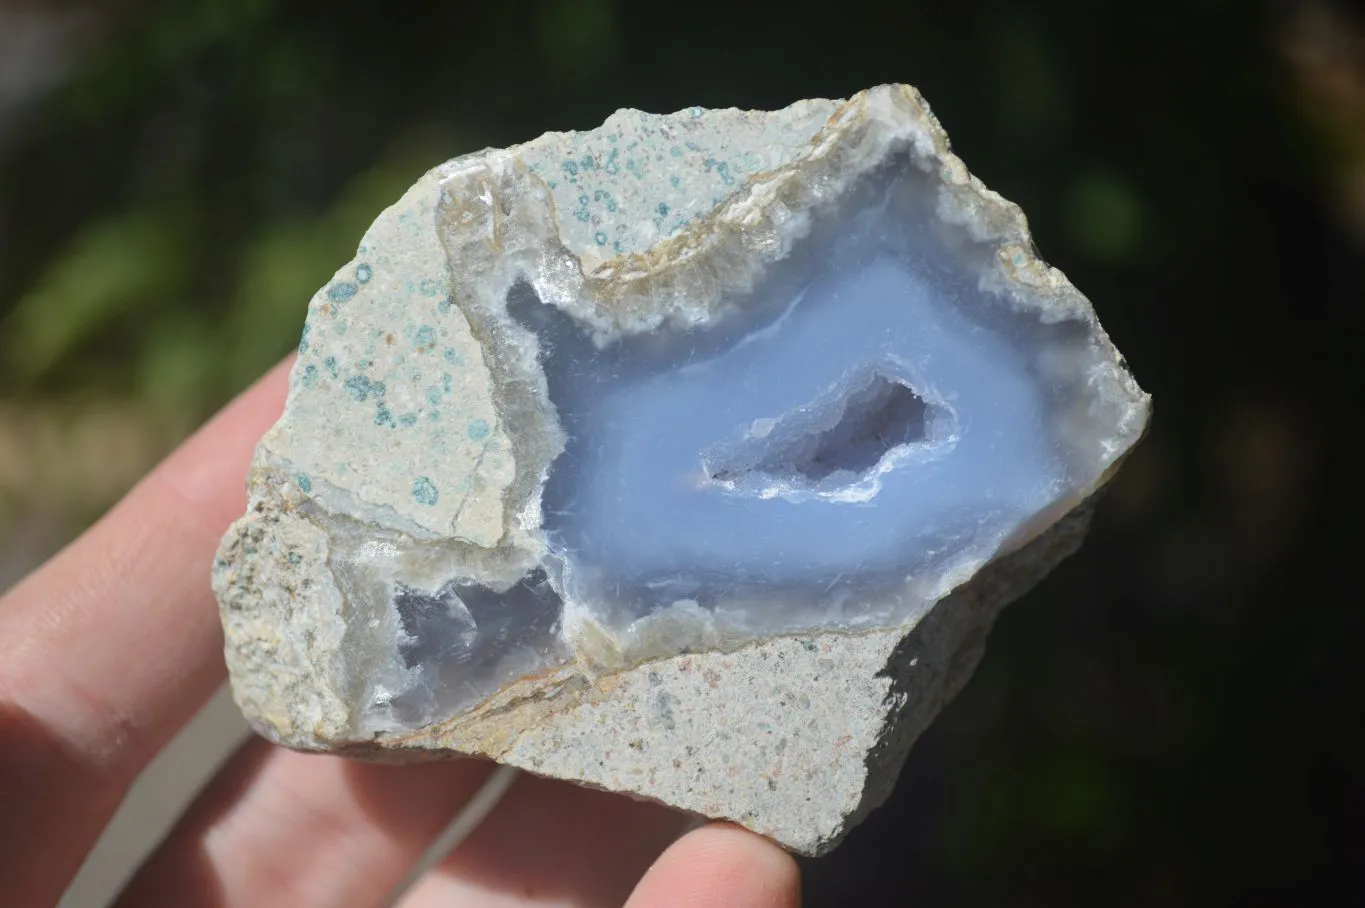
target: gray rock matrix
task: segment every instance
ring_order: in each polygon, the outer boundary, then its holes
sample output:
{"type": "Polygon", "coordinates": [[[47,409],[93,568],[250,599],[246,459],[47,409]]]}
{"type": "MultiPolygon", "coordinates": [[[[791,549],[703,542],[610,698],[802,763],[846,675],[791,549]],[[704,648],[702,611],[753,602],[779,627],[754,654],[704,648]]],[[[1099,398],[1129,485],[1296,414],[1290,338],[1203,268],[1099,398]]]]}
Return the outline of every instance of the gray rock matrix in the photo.
{"type": "Polygon", "coordinates": [[[661,117],[623,109],[590,133],[552,133],[520,146],[459,157],[430,171],[373,223],[352,260],[312,299],[284,415],[260,443],[248,479],[249,507],[224,538],[214,570],[234,697],[258,733],[285,746],[398,762],[468,755],[742,824],[800,854],[825,854],[888,795],[912,743],[971,676],[997,613],[1080,545],[1094,498],[1144,431],[1150,406],[1082,296],[1061,273],[1036,258],[1023,213],[968,174],[924,100],[909,86],[881,86],[844,101],[810,100],[773,113],[696,108],[661,117]],[[1079,465],[1054,503],[987,556],[941,579],[922,603],[869,624],[816,626],[766,637],[736,636],[678,620],[616,626],[570,604],[479,665],[464,700],[413,700],[433,685],[397,644],[421,645],[393,602],[403,589],[436,590],[450,577],[505,591],[542,562],[539,488],[564,442],[531,346],[517,336],[506,316],[509,287],[522,284],[587,327],[599,341],[683,325],[706,325],[790,253],[834,200],[897,155],[907,159],[943,241],[976,277],[981,294],[1036,324],[1080,326],[1080,340],[1041,359],[1055,384],[1075,390],[1051,431],[1079,465]]]}

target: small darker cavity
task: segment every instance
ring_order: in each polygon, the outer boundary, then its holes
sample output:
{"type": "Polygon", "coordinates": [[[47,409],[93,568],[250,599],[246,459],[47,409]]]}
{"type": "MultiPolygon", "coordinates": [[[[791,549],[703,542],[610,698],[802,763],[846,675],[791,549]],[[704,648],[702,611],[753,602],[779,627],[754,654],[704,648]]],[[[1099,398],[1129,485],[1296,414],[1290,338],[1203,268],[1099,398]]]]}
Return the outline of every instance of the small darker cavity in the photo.
{"type": "MultiPolygon", "coordinates": [[[[536,569],[508,590],[500,592],[482,585],[450,583],[431,594],[398,585],[393,602],[407,640],[399,641],[398,652],[408,670],[428,666],[436,707],[467,701],[467,678],[488,672],[494,689],[506,680],[498,677],[499,667],[527,649],[542,657],[557,645],[557,627],[563,602],[548,582],[545,571],[536,569]]],[[[419,702],[407,703],[403,694],[394,704],[400,719],[421,720],[424,706],[419,702]]],[[[413,698],[420,701],[420,691],[413,698]]],[[[528,664],[534,660],[520,659],[528,664]]]]}
{"type": "Polygon", "coordinates": [[[845,398],[843,412],[837,423],[826,430],[797,439],[763,460],[756,467],[758,472],[785,477],[800,476],[816,484],[833,473],[842,471],[861,475],[872,469],[894,448],[925,439],[927,404],[905,384],[875,373],[869,382],[845,398]]]}
{"type": "Polygon", "coordinates": [[[397,584],[394,603],[404,634],[408,639],[399,643],[399,652],[406,668],[411,669],[424,662],[441,659],[450,653],[468,649],[472,642],[472,627],[459,612],[455,600],[455,588],[449,585],[433,594],[425,593],[397,584]]]}
{"type": "Polygon", "coordinates": [[[544,641],[554,637],[554,628],[560,617],[563,602],[549,583],[545,570],[536,569],[504,593],[480,585],[458,586],[458,594],[473,617],[478,629],[479,643],[495,656],[513,647],[526,645],[543,646],[544,641]]]}

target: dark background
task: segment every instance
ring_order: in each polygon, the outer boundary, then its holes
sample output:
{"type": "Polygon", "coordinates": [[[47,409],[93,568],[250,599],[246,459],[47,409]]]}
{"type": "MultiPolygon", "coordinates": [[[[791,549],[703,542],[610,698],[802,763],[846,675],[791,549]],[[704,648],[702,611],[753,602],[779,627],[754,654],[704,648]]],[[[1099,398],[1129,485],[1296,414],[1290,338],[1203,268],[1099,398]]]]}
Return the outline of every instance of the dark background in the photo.
{"type": "Polygon", "coordinates": [[[1365,765],[1356,688],[1362,638],[1359,452],[1350,430],[1362,417],[1360,305],[1365,288],[1365,21],[1331,2],[1017,0],[669,5],[626,0],[413,4],[231,0],[0,3],[0,589],[83,527],[176,440],[295,344],[308,297],[349,256],[368,221],[426,168],[458,153],[530,139],[546,129],[590,128],[619,106],[662,112],[692,105],[775,108],[805,96],[841,97],[878,82],[910,81],[924,92],[975,174],[1028,211],[1041,251],[1087,293],[1155,404],[1154,426],[1105,499],[1087,547],[1002,618],[978,676],[916,748],[892,800],[830,857],[805,864],[810,905],[1267,905],[1365,901],[1365,765]]]}

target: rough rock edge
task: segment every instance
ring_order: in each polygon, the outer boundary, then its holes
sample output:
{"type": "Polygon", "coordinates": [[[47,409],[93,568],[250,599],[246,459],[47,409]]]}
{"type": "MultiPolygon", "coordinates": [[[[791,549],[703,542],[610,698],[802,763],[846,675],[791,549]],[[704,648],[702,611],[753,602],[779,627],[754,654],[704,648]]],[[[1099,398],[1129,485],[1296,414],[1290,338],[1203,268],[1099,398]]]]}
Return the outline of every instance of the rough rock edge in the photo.
{"type": "MultiPolygon", "coordinates": [[[[646,797],[684,809],[731,818],[804,854],[824,853],[888,794],[911,743],[966,680],[978,660],[985,634],[1001,607],[1025,591],[1078,545],[1088,509],[1081,507],[1052,523],[1014,553],[993,563],[914,624],[857,635],[831,633],[803,636],[823,640],[853,639],[887,654],[880,672],[882,719],[857,779],[825,795],[836,816],[766,816],[732,793],[671,790],[657,781],[634,785],[590,779],[591,773],[555,772],[520,746],[534,728],[566,724],[573,714],[589,708],[610,713],[615,692],[661,667],[700,657],[679,656],[590,680],[571,666],[513,684],[467,714],[408,736],[341,747],[342,752],[373,759],[406,760],[470,754],[494,758],[537,772],[646,797]]],[[[1087,494],[1101,487],[1145,426],[1148,404],[1086,302],[1062,273],[1037,259],[1022,211],[976,181],[949,148],[946,135],[914,88],[895,86],[863,92],[839,108],[805,154],[765,179],[756,176],[742,192],[687,231],[644,252],[599,265],[591,274],[569,275],[574,285],[599,304],[593,313],[579,312],[605,329],[644,330],[668,317],[686,322],[706,317],[705,312],[642,310],[631,303],[680,297],[678,271],[712,268],[714,297],[749,285],[761,269],[753,264],[780,257],[784,249],[750,250],[747,266],[726,254],[722,237],[743,237],[783,203],[772,189],[783,176],[801,178],[812,158],[833,153],[856,125],[879,124],[893,107],[922,166],[934,167],[941,182],[940,215],[994,250],[997,267],[982,280],[1017,304],[1052,318],[1079,317],[1092,327],[1092,346],[1107,355],[1097,381],[1107,404],[1126,404],[1118,454],[1087,494]]],[[[333,749],[340,729],[326,705],[337,696],[300,698],[318,709],[300,709],[281,702],[280,689],[303,691],[310,679],[281,678],[262,656],[274,651],[283,635],[259,629],[283,618],[260,578],[239,576],[231,542],[256,531],[245,524],[227,539],[214,578],[226,613],[251,598],[252,641],[243,640],[241,619],[229,623],[229,656],[236,694],[254,725],[273,740],[302,749],[333,749]]],[[[515,163],[516,148],[463,158],[440,167],[442,178],[495,162],[512,169],[506,189],[523,188],[536,177],[515,163]]],[[[757,666],[791,639],[780,638],[742,648],[728,657],[757,666]]],[[[739,693],[721,679],[711,703],[722,704],[739,693]]],[[[253,481],[253,503],[281,488],[253,481]]],[[[553,249],[554,238],[534,229],[547,246],[553,249]]],[[[558,303],[553,287],[536,288],[558,303]]],[[[548,192],[539,199],[552,213],[548,192]]]]}

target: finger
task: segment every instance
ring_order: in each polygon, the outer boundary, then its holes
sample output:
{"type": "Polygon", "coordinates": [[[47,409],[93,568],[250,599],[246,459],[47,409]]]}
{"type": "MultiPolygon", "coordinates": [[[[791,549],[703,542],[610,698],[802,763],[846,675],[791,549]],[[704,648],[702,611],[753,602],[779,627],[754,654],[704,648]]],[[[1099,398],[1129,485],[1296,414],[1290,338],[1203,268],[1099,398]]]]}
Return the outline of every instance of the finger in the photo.
{"type": "Polygon", "coordinates": [[[217,908],[288,906],[295,908],[380,905],[454,814],[476,793],[493,768],[488,762],[468,760],[401,766],[369,764],[332,756],[294,753],[254,739],[235,755],[194,804],[121,895],[117,905],[210,905],[217,908]]]}
{"type": "Polygon", "coordinates": [[[458,905],[467,908],[508,908],[526,906],[620,906],[651,862],[678,836],[687,821],[683,815],[658,805],[544,779],[521,776],[495,811],[456,849],[421,879],[401,903],[402,908],[434,908],[458,905]]]}
{"type": "Polygon", "coordinates": [[[221,635],[208,579],[212,558],[227,523],[245,509],[244,478],[254,444],[282,409],[286,375],[281,365],[184,444],[92,528],[0,600],[0,854],[8,899],[15,905],[52,904],[142,766],[210,695],[222,676],[221,635]]]}
{"type": "Polygon", "coordinates": [[[791,856],[769,841],[733,825],[715,822],[689,833],[666,851],[644,876],[626,904],[626,908],[789,908],[799,908],[801,897],[799,868],[791,856]]]}

